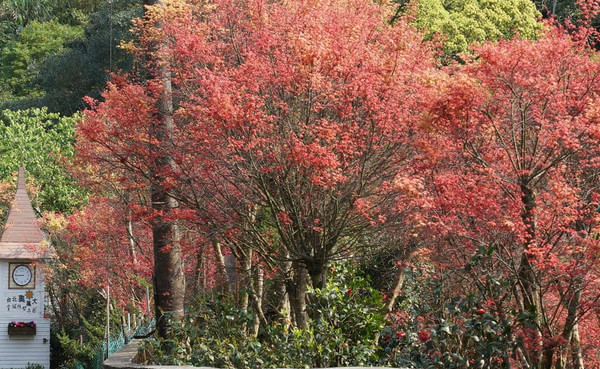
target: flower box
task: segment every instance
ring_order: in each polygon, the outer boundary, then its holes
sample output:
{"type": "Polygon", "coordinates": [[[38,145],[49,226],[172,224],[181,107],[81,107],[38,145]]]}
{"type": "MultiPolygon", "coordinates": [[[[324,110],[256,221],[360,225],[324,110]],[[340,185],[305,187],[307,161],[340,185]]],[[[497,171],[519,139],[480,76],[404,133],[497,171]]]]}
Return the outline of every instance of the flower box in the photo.
{"type": "Polygon", "coordinates": [[[36,334],[36,325],[34,321],[28,322],[13,322],[8,323],[8,334],[11,336],[30,336],[36,334]]]}

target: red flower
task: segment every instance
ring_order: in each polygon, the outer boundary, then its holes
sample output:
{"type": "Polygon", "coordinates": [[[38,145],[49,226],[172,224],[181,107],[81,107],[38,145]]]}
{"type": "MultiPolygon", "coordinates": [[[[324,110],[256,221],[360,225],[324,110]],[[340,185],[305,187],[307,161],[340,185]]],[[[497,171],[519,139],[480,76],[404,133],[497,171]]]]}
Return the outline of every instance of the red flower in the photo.
{"type": "Polygon", "coordinates": [[[406,332],[402,331],[398,331],[397,333],[396,331],[396,337],[400,339],[406,336],[406,332]]]}
{"type": "Polygon", "coordinates": [[[425,342],[429,340],[431,338],[431,334],[429,330],[425,329],[418,332],[418,338],[421,342],[425,342]]]}
{"type": "Polygon", "coordinates": [[[36,326],[35,322],[33,321],[28,322],[18,321],[12,321],[9,323],[9,327],[21,328],[24,327],[30,327],[32,328],[36,326]]]}
{"type": "Polygon", "coordinates": [[[486,312],[486,310],[480,308],[480,310],[479,308],[476,312],[476,314],[481,315],[485,314],[486,312]]]}
{"type": "Polygon", "coordinates": [[[351,288],[349,288],[347,289],[347,293],[350,297],[352,295],[352,291],[351,288]]]}

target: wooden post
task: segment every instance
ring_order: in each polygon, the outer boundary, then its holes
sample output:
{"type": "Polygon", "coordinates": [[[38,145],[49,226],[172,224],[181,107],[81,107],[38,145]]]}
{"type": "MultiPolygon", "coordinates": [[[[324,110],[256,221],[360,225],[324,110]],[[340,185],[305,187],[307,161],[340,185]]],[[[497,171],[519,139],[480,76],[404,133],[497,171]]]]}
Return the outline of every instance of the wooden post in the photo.
{"type": "Polygon", "coordinates": [[[124,341],[125,344],[129,343],[129,336],[130,332],[127,328],[127,325],[125,315],[121,315],[121,329],[123,333],[124,341]]]}
{"type": "Polygon", "coordinates": [[[150,287],[146,286],[146,298],[147,316],[147,323],[149,323],[151,318],[150,307],[150,295],[149,288],[150,287]]]}
{"type": "Polygon", "coordinates": [[[105,330],[106,334],[106,357],[107,359],[109,355],[110,333],[110,287],[108,282],[107,284],[106,297],[107,301],[106,308],[106,328],[105,330]]]}

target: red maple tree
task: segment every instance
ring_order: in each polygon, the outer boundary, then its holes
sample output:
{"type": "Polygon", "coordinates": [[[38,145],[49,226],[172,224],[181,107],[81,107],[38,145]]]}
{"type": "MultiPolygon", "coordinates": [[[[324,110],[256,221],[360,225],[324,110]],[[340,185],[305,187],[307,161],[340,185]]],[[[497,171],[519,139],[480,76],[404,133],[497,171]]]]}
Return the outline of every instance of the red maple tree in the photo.
{"type": "MultiPolygon", "coordinates": [[[[582,363],[578,323],[587,316],[600,299],[597,290],[598,262],[597,217],[598,141],[599,137],[598,114],[600,65],[587,49],[556,29],[537,41],[513,40],[487,44],[476,49],[476,57],[465,65],[452,67],[449,75],[438,79],[438,94],[430,100],[422,125],[423,139],[419,141],[422,155],[419,161],[435,203],[429,223],[437,235],[436,243],[446,249],[438,255],[461,265],[467,263],[478,248],[493,249],[495,261],[490,267],[510,282],[506,295],[489,297],[498,299],[498,313],[514,308],[523,317],[521,329],[530,333],[522,352],[522,359],[537,368],[550,368],[556,363],[566,363],[568,350],[572,351],[576,361],[582,363]]],[[[475,281],[471,286],[481,286],[475,281]]]]}
{"type": "Polygon", "coordinates": [[[122,179],[134,184],[136,175],[148,182],[148,145],[158,146],[174,159],[175,167],[163,167],[164,185],[181,206],[173,215],[195,224],[213,243],[226,243],[238,258],[252,260],[251,251],[258,252],[263,260],[285,275],[298,326],[305,326],[304,295],[308,284],[322,286],[330,260],[358,251],[366,233],[385,221],[377,208],[394,197],[391,185],[412,153],[410,133],[415,122],[421,74],[434,66],[433,51],[403,19],[387,25],[391,9],[366,1],[342,0],[324,3],[307,1],[276,3],[257,1],[219,1],[214,8],[174,2],[160,13],[160,29],[142,21],[138,26],[139,45],[133,51],[146,52],[146,45],[163,39],[168,42],[159,50],[173,82],[174,135],[162,144],[154,142],[148,130],[161,89],[158,83],[137,84],[117,79],[104,95],[105,100],[88,111],[79,129],[79,146],[84,158],[121,175],[122,179]]]}

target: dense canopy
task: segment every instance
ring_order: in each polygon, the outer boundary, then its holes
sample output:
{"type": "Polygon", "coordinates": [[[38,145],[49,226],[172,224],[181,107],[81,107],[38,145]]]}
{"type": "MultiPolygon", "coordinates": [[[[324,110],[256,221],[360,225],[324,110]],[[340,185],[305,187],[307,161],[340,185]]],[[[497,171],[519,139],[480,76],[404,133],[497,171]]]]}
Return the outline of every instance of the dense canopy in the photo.
{"type": "Polygon", "coordinates": [[[0,118],[0,189],[8,194],[17,166],[26,166],[32,193],[59,256],[49,265],[49,292],[55,324],[54,365],[58,368],[92,365],[93,349],[103,338],[104,324],[114,331],[123,325],[119,313],[155,315],[158,335],[143,347],[153,362],[231,367],[327,367],[373,365],[422,368],[592,368],[598,365],[600,276],[598,229],[600,154],[600,61],[595,42],[599,2],[594,0],[548,2],[479,0],[374,2],[369,0],[289,1],[240,0],[21,1],[0,4],[1,59],[0,118]]]}

